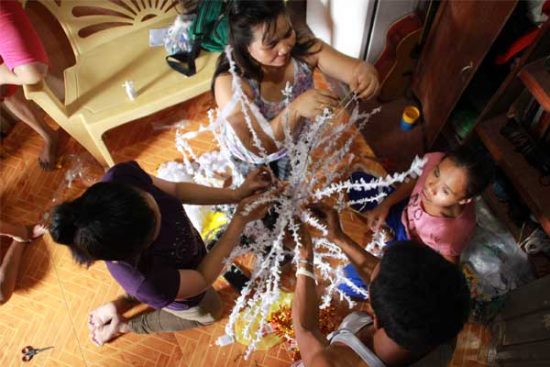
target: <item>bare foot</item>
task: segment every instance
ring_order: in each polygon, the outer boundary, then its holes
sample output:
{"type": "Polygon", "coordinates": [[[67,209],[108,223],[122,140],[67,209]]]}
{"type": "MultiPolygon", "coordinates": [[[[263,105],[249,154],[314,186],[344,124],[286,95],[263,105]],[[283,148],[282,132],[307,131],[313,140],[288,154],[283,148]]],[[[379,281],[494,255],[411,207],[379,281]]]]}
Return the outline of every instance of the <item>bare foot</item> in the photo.
{"type": "Polygon", "coordinates": [[[117,321],[113,320],[109,323],[95,328],[90,332],[90,338],[93,343],[98,346],[101,346],[109,342],[114,340],[126,332],[123,330],[128,330],[127,322],[121,321],[117,321]]]}
{"type": "Polygon", "coordinates": [[[39,156],[38,160],[41,168],[46,171],[50,171],[54,169],[56,165],[57,158],[58,140],[58,132],[54,131],[50,139],[45,141],[42,151],[39,156]]]}
{"type": "Polygon", "coordinates": [[[90,340],[97,346],[101,346],[106,343],[115,339],[122,334],[129,332],[129,328],[126,320],[118,312],[114,302],[109,302],[95,309],[89,315],[88,324],[90,340]]]}

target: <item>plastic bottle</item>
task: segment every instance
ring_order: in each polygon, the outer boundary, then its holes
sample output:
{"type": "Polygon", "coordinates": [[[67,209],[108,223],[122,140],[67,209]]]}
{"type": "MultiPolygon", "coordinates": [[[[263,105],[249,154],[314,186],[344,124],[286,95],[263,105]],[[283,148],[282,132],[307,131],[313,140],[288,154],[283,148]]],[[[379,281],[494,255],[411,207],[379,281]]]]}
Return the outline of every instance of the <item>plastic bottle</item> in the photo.
{"type": "Polygon", "coordinates": [[[189,36],[189,29],[195,17],[195,14],[180,14],[176,19],[173,25],[169,27],[165,37],[164,42],[165,49],[168,55],[171,55],[182,52],[187,52],[191,51],[192,46],[192,42],[189,36]]]}

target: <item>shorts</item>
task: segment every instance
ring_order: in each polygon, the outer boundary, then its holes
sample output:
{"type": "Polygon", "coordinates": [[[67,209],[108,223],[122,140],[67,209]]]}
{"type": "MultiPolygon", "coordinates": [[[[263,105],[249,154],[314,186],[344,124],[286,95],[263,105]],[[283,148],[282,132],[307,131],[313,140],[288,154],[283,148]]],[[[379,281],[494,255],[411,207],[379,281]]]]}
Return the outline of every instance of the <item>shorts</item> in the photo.
{"type": "Polygon", "coordinates": [[[0,64],[5,63],[8,68],[12,70],[18,66],[35,63],[41,63],[48,64],[48,58],[41,41],[29,18],[18,1],[10,0],[2,0],[0,6],[0,64]]]}

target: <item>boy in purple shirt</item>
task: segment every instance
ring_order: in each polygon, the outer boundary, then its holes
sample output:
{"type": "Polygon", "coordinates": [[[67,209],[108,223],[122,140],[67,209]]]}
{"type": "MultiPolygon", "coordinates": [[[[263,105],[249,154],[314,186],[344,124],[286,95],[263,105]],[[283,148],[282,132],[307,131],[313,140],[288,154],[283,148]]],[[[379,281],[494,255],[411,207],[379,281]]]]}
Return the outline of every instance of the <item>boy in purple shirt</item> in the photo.
{"type": "Polygon", "coordinates": [[[54,208],[50,225],[50,233],[56,242],[69,246],[75,261],[88,266],[97,260],[104,260],[109,271],[130,297],[123,297],[102,306],[92,312],[89,319],[90,337],[96,345],[102,345],[118,334],[129,332],[146,333],[176,331],[209,324],[220,318],[222,310],[221,300],[211,286],[223,269],[223,261],[239,241],[243,228],[248,222],[262,217],[268,209],[264,206],[245,214],[243,207],[256,198],[255,194],[271,186],[270,174],[263,168],[252,172],[237,190],[213,188],[190,183],[172,183],[149,175],[135,162],[127,162],[116,165],[109,170],[100,182],[92,186],[79,198],[62,204],[54,208]],[[219,204],[240,202],[233,219],[215,247],[207,254],[203,241],[185,213],[182,204],[219,204]],[[132,298],[152,306],[156,311],[139,315],[128,321],[120,315],[133,305],[132,298]]]}

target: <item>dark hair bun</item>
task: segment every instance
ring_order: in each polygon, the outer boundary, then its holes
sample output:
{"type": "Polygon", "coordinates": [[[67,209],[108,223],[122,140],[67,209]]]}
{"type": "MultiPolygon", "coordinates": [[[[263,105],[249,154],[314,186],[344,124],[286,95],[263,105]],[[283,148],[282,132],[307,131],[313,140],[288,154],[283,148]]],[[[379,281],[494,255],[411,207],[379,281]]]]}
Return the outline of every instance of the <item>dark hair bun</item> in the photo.
{"type": "Polygon", "coordinates": [[[74,202],[67,202],[54,207],[51,213],[51,219],[49,225],[49,230],[52,237],[57,243],[66,244],[68,245],[73,244],[76,233],[78,229],[77,222],[79,219],[79,206],[74,202]]]}

